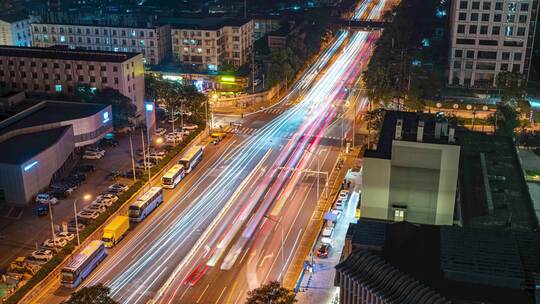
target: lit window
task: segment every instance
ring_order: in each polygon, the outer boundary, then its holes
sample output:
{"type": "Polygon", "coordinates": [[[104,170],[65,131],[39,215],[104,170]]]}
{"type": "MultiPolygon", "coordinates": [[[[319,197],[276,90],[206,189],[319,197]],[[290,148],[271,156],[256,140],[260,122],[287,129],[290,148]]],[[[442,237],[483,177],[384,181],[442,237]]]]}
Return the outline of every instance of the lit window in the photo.
{"type": "Polygon", "coordinates": [[[65,42],[66,41],[65,36],[61,35],[60,38],[60,42],[65,42]]]}
{"type": "Polygon", "coordinates": [[[58,84],[56,85],[55,86],[55,91],[58,92],[62,92],[62,85],[58,84]]]}

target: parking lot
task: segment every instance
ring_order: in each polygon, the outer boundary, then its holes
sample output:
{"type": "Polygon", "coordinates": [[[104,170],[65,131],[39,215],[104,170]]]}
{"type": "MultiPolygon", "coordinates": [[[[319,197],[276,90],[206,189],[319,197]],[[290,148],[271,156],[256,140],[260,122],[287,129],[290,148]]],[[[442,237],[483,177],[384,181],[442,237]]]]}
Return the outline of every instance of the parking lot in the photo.
{"type": "MultiPolygon", "coordinates": [[[[54,228],[57,233],[61,232],[64,228],[62,224],[74,219],[75,209],[75,201],[78,214],[95,201],[99,194],[108,190],[109,186],[115,183],[119,183],[129,186],[134,182],[132,177],[128,178],[116,174],[132,173],[132,168],[129,135],[114,136],[118,142],[117,146],[105,146],[100,149],[105,150],[105,155],[99,159],[81,159],[75,166],[74,171],[80,170],[79,176],[72,176],[55,183],[62,190],[49,188],[55,195],[59,196],[66,191],[70,192],[75,184],[75,180],[84,174],[85,180],[75,188],[68,197],[59,199],[58,203],[52,205],[52,213],[54,228]]],[[[44,241],[51,238],[51,232],[50,217],[48,213],[48,203],[39,204],[34,202],[24,207],[17,207],[7,206],[0,209],[0,268],[2,273],[7,269],[10,263],[20,256],[27,256],[40,247],[44,241]],[[44,212],[39,217],[38,209],[44,212]]],[[[141,139],[140,130],[135,130],[132,134],[133,147],[136,161],[141,159],[141,139]]],[[[166,144],[166,140],[155,143],[157,149],[166,144]]],[[[75,233],[75,225],[70,230],[75,233]]],[[[98,212],[100,207],[95,207],[98,212]]]]}

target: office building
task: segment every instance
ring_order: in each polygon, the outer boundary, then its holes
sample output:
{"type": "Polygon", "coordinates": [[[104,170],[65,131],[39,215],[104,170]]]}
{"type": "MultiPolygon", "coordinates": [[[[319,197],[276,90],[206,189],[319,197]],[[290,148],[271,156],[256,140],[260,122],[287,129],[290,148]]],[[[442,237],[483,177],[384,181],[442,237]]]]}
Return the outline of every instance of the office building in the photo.
{"type": "Polygon", "coordinates": [[[218,70],[222,64],[227,63],[237,66],[250,62],[253,43],[253,21],[240,19],[206,18],[204,19],[189,19],[171,20],[171,27],[172,49],[173,57],[176,62],[182,64],[191,64],[202,69],[214,70],[218,70]]]}
{"type": "Polygon", "coordinates": [[[423,115],[411,112],[386,111],[376,150],[366,150],[364,157],[361,213],[363,217],[397,221],[409,221],[417,223],[443,225],[452,225],[454,212],[460,156],[460,146],[455,142],[454,129],[448,126],[448,122],[443,117],[438,118],[428,114],[423,115]]]}
{"type": "Polygon", "coordinates": [[[452,2],[450,18],[450,44],[448,84],[452,86],[467,87],[493,87],[495,83],[497,74],[502,71],[509,71],[522,73],[528,78],[531,65],[531,60],[538,10],[538,0],[523,0],[519,1],[511,0],[480,1],[472,0],[458,0],[452,2]]]}
{"type": "Polygon", "coordinates": [[[75,50],[68,49],[64,47],[57,48],[17,47],[0,46],[0,90],[11,91],[19,90],[40,92],[73,94],[79,84],[86,84],[95,89],[112,88],[131,99],[136,106],[139,113],[143,114],[144,92],[144,70],[141,54],[133,53],[75,50]]]}
{"type": "Polygon", "coordinates": [[[143,27],[128,27],[97,25],[73,24],[66,23],[62,24],[48,23],[34,23],[32,26],[32,42],[34,46],[41,47],[48,47],[58,45],[64,45],[71,49],[81,49],[99,51],[121,52],[142,53],[143,63],[151,65],[159,64],[170,57],[171,42],[170,37],[170,27],[167,25],[143,27]]]}
{"type": "Polygon", "coordinates": [[[31,31],[30,24],[38,20],[34,17],[25,14],[19,13],[5,13],[0,15],[0,45],[19,46],[31,46],[32,44],[31,31]]]}
{"type": "Polygon", "coordinates": [[[253,30],[254,41],[256,41],[262,38],[268,33],[278,30],[280,27],[281,22],[280,18],[264,17],[255,17],[253,20],[254,29],[253,30]]]}
{"type": "Polygon", "coordinates": [[[110,105],[83,103],[73,103],[54,101],[43,101],[5,120],[0,122],[0,177],[0,205],[7,204],[23,205],[32,201],[36,195],[45,189],[53,179],[70,170],[78,148],[94,143],[112,131],[112,110],[110,105]]]}

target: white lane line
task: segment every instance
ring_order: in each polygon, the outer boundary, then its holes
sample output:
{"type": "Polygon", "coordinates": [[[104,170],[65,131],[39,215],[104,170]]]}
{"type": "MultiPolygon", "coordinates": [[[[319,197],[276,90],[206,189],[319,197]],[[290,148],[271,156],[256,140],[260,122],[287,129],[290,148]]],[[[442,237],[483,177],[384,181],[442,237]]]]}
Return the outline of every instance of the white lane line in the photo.
{"type": "Polygon", "coordinates": [[[227,286],[225,286],[219,296],[215,303],[216,304],[218,304],[221,298],[225,292],[225,291],[227,288],[227,286]]]}
{"type": "Polygon", "coordinates": [[[133,260],[141,251],[145,249],[148,243],[146,242],[141,245],[143,246],[140,246],[138,250],[133,253],[131,257],[132,257],[133,260]]]}
{"type": "Polygon", "coordinates": [[[244,291],[245,290],[241,290],[237,297],[236,297],[234,302],[232,303],[239,303],[240,297],[243,295],[244,291]]]}
{"type": "Polygon", "coordinates": [[[298,233],[297,237],[292,247],[289,255],[286,261],[281,270],[277,280],[280,281],[283,271],[288,267],[285,265],[288,265],[293,254],[295,253],[295,249],[303,230],[302,228],[301,228],[298,233]]]}
{"type": "Polygon", "coordinates": [[[200,303],[200,302],[202,298],[206,292],[210,284],[207,284],[207,285],[197,300],[196,303],[200,303]]]}
{"type": "Polygon", "coordinates": [[[249,251],[250,247],[248,247],[245,251],[245,252],[242,257],[239,263],[242,264],[242,262],[249,251]]]}
{"type": "Polygon", "coordinates": [[[185,296],[189,289],[189,288],[190,287],[186,288],[184,292],[182,294],[179,299],[180,300],[185,296]]]}

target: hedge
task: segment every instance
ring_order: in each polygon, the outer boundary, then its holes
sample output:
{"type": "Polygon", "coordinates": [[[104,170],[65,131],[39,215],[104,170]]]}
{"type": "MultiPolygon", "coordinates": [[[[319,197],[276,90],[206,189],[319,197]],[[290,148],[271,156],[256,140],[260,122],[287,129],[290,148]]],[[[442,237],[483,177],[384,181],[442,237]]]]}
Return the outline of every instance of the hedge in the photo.
{"type": "MultiPolygon", "coordinates": [[[[25,285],[20,288],[3,302],[7,304],[16,304],[33,288],[40,282],[74,251],[75,247],[75,240],[72,240],[56,254],[54,255],[52,259],[43,265],[40,269],[25,285]]],[[[134,194],[149,180],[146,174],[137,181],[126,191],[120,195],[118,200],[113,204],[93,222],[86,226],[84,230],[80,232],[79,236],[82,243],[103,224],[107,221],[108,218],[112,215],[134,194]]],[[[180,143],[169,151],[164,159],[161,160],[155,167],[151,169],[151,177],[158,172],[164,167],[203,130],[200,125],[197,130],[189,135],[180,143]]]]}

